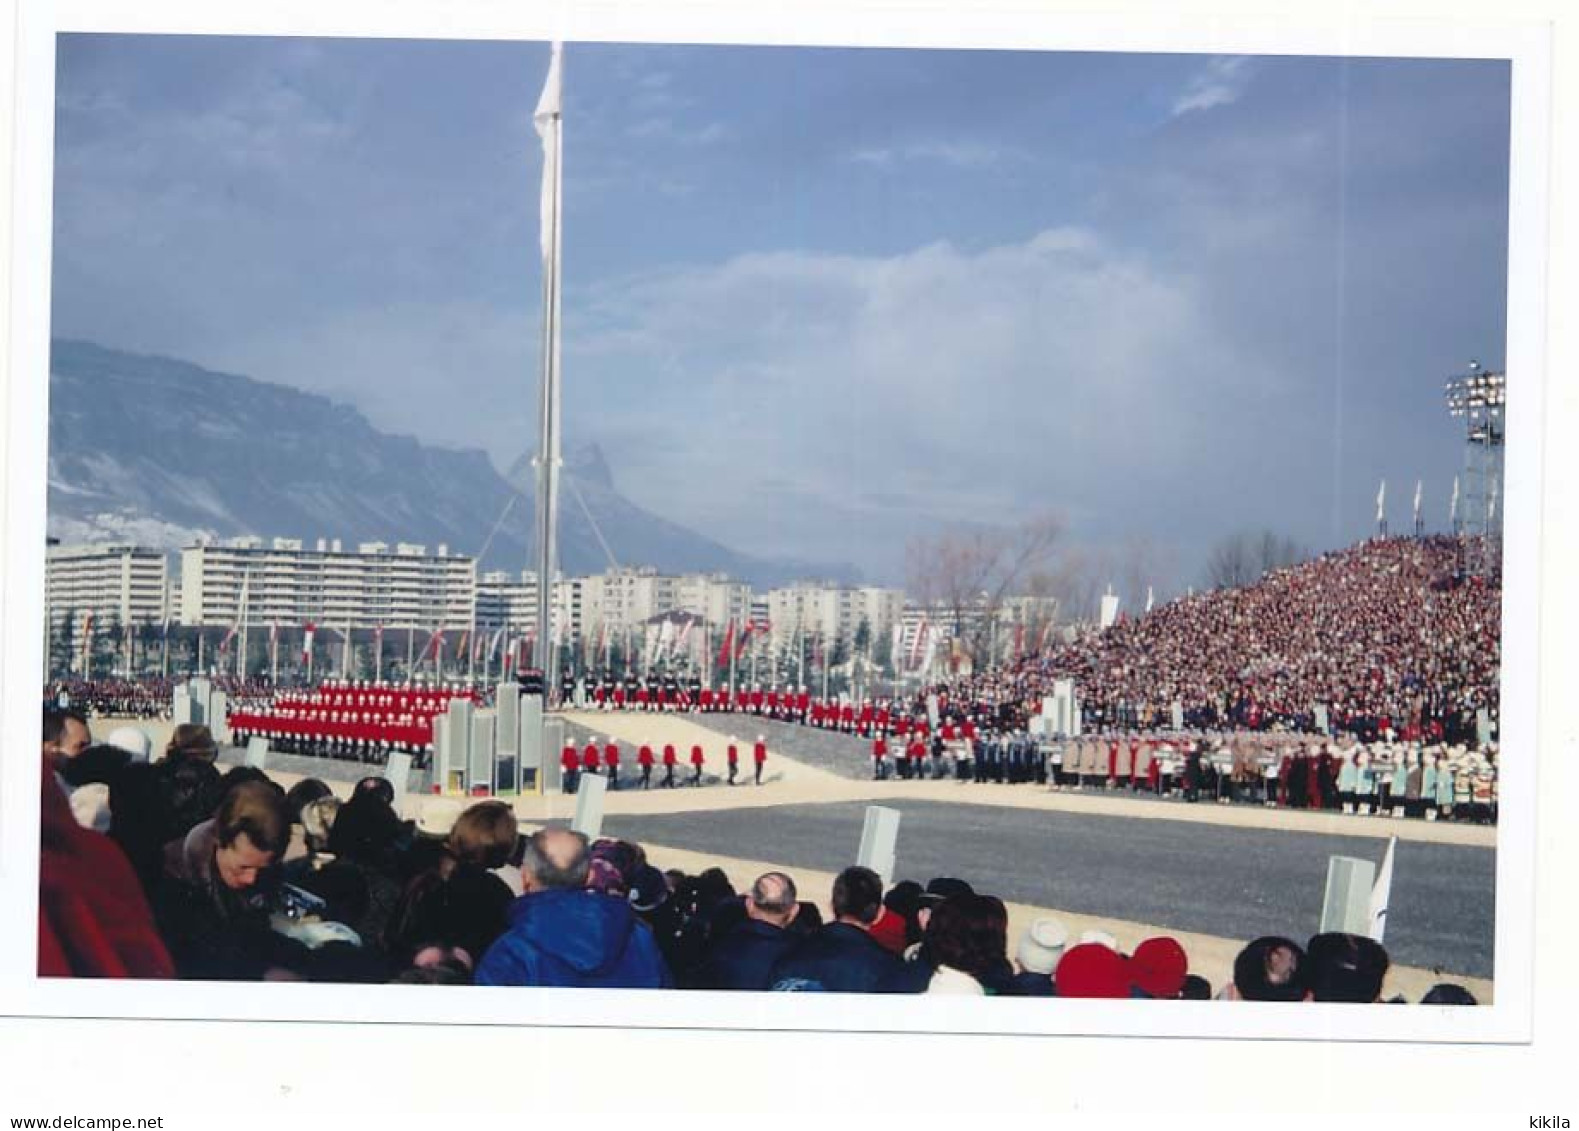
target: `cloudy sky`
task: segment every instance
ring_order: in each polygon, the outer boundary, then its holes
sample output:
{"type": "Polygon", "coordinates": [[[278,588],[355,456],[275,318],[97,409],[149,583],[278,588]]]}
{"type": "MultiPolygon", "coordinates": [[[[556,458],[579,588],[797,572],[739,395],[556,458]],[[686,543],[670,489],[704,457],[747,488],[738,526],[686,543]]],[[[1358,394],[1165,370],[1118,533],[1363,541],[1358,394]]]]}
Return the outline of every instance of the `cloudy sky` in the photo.
{"type": "MultiPolygon", "coordinates": [[[[1046,511],[1066,516],[1071,544],[1109,548],[1144,538],[1167,565],[1164,590],[1198,582],[1208,546],[1233,530],[1271,528],[1319,550],[1364,536],[1384,476],[1394,530],[1408,527],[1415,479],[1424,479],[1427,523],[1443,527],[1462,437],[1442,407],[1441,382],[1473,358],[1500,367],[1505,346],[1509,68],[1497,62],[569,44],[565,59],[565,443],[599,442],[624,493],[643,505],[750,553],[857,562],[871,577],[900,581],[906,538],[968,521],[1009,525],[1046,511]]],[[[378,426],[449,446],[485,448],[502,468],[532,444],[541,312],[537,230],[540,148],[530,120],[549,57],[545,44],[64,35],[57,70],[53,332],[310,389],[356,405],[378,426]]]]}

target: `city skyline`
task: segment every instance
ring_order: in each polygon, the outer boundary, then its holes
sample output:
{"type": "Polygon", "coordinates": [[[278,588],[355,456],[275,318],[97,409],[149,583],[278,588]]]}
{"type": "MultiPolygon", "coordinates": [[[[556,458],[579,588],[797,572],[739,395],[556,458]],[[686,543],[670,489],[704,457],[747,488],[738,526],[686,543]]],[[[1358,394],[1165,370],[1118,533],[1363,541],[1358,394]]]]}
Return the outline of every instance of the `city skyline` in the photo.
{"type": "MultiPolygon", "coordinates": [[[[1397,500],[1425,479],[1428,528],[1441,529],[1463,439],[1441,402],[1441,381],[1475,358],[1500,368],[1505,328],[1508,68],[1486,61],[586,45],[566,45],[566,439],[601,443],[634,501],[742,550],[857,562],[874,581],[900,582],[906,541],[963,522],[1010,525],[1047,510],[1067,516],[1069,544],[1115,548],[1143,536],[1182,592],[1215,540],[1238,529],[1269,529],[1323,550],[1367,534],[1379,479],[1397,500]]],[[[381,426],[445,444],[484,447],[501,467],[528,446],[538,344],[536,145],[529,118],[547,58],[546,44],[63,36],[58,74],[54,319],[58,332],[181,357],[345,399],[381,426]],[[438,373],[455,379],[453,396],[433,391],[438,373]]]]}

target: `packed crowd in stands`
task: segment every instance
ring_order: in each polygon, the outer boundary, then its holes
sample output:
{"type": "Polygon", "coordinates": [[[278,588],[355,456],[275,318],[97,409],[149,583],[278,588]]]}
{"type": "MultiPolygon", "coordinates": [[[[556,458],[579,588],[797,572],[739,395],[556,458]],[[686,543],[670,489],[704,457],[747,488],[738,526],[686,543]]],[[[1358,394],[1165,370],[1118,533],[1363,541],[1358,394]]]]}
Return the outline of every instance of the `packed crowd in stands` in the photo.
{"type": "MultiPolygon", "coordinates": [[[[1359,935],[1325,933],[1301,943],[1279,934],[1256,938],[1239,951],[1230,980],[1215,988],[1196,972],[1179,940],[1160,934],[1123,953],[1112,936],[1095,929],[1074,938],[1057,918],[1037,918],[1011,946],[1005,903],[958,878],[884,885],[875,873],[855,865],[837,875],[827,909],[800,898],[793,876],[768,871],[739,891],[718,867],[693,875],[657,869],[638,844],[549,827],[525,836],[505,802],[426,797],[415,820],[402,820],[387,781],[366,777],[342,800],[315,778],[284,789],[256,768],[218,771],[215,742],[205,727],[183,724],[157,761],[137,727],[123,727],[97,746],[83,716],[51,710],[43,718],[39,967],[40,975],[371,983],[951,994],[992,996],[1349,1002],[1381,1001],[1390,959],[1381,944],[1359,935]]],[[[1466,987],[1445,982],[1421,998],[1430,1004],[1475,1004],[1466,987]]]]}
{"type": "Polygon", "coordinates": [[[1011,666],[951,683],[953,697],[986,706],[1034,704],[1061,678],[1075,681],[1086,717],[1096,729],[1123,727],[1150,729],[1162,725],[1178,701],[1189,729],[1315,731],[1315,704],[1324,705],[1333,729],[1371,742],[1390,731],[1404,741],[1474,742],[1477,711],[1496,717],[1499,706],[1501,588],[1480,578],[1459,576],[1460,543],[1454,538],[1381,538],[1270,573],[1255,585],[1196,593],[1011,666]]]}

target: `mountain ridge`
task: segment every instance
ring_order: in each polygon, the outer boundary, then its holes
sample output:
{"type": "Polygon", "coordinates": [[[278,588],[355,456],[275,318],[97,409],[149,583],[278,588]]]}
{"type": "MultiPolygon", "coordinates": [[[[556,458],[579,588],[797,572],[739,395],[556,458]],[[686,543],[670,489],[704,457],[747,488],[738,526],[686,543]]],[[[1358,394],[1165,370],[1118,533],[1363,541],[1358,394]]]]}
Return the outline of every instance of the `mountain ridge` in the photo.
{"type": "MultiPolygon", "coordinates": [[[[48,533],[69,541],[130,537],[172,550],[199,537],[255,536],[446,544],[455,552],[478,555],[481,569],[529,569],[535,509],[527,456],[502,475],[481,449],[449,449],[376,429],[357,409],[319,394],[157,355],[127,353],[82,340],[58,339],[51,342],[48,489],[48,533]]],[[[566,454],[565,471],[576,490],[560,495],[560,567],[568,574],[600,573],[610,565],[604,539],[621,565],[651,566],[668,573],[722,572],[760,586],[817,574],[854,582],[860,573],[847,563],[822,564],[755,558],[638,506],[620,494],[603,450],[591,441],[566,454]]]]}

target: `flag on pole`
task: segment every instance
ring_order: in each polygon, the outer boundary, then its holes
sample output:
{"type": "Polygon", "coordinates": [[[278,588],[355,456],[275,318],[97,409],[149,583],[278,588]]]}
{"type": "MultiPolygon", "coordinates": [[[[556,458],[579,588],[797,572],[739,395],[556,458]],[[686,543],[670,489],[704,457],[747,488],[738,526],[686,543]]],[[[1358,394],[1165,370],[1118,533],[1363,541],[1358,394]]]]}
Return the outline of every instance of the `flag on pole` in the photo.
{"type": "Polygon", "coordinates": [[[237,634],[238,630],[238,626],[233,624],[227,631],[221,640],[218,651],[221,656],[227,654],[231,642],[237,634]]]}
{"type": "Polygon", "coordinates": [[[437,663],[442,659],[444,630],[440,627],[433,630],[424,648],[421,659],[425,661],[431,658],[437,663]]]}
{"type": "Polygon", "coordinates": [[[1013,644],[1014,652],[1014,657],[1017,658],[1024,655],[1025,631],[1025,626],[1022,622],[1016,625],[1013,644]]]}
{"type": "Polygon", "coordinates": [[[734,648],[734,636],[735,632],[734,619],[730,618],[727,624],[726,630],[717,659],[717,664],[721,667],[728,664],[734,648]]]}
{"type": "Polygon", "coordinates": [[[1377,508],[1376,521],[1380,525],[1384,520],[1385,496],[1385,492],[1386,484],[1384,478],[1381,482],[1376,503],[1377,508]]]}
{"type": "Polygon", "coordinates": [[[915,667],[919,665],[926,643],[925,639],[928,632],[928,625],[927,618],[924,613],[917,626],[916,633],[912,643],[909,660],[909,667],[915,667]]]}
{"type": "Polygon", "coordinates": [[[897,672],[901,657],[903,627],[901,623],[896,621],[891,630],[890,651],[890,662],[897,672]]]}
{"type": "Polygon", "coordinates": [[[1152,586],[1148,584],[1145,611],[1147,614],[1152,610],[1154,603],[1154,595],[1152,586]]]}
{"type": "Polygon", "coordinates": [[[1038,652],[1046,651],[1049,639],[1054,627],[1053,619],[1050,616],[1044,627],[1038,645],[1038,652]]]}
{"type": "Polygon", "coordinates": [[[314,623],[309,621],[304,624],[303,662],[308,663],[311,659],[315,629],[314,623]]]}
{"type": "Polygon", "coordinates": [[[540,245],[544,263],[550,262],[556,242],[557,212],[555,206],[556,192],[559,180],[559,148],[557,144],[562,110],[562,46],[560,42],[553,42],[549,70],[533,118],[535,128],[542,142],[544,159],[540,197],[540,245]]]}
{"type": "Polygon", "coordinates": [[[736,644],[735,655],[737,659],[744,654],[756,629],[756,623],[748,619],[744,624],[736,644]]]}
{"type": "Polygon", "coordinates": [[[1368,906],[1369,926],[1368,935],[1378,943],[1383,942],[1389,907],[1391,886],[1394,868],[1394,859],[1397,840],[1396,836],[1390,838],[1381,867],[1373,886],[1368,906]]]}
{"type": "Polygon", "coordinates": [[[471,630],[467,629],[462,631],[457,641],[455,653],[458,659],[467,655],[467,647],[471,630]]]}
{"type": "Polygon", "coordinates": [[[1456,526],[1458,505],[1460,492],[1459,478],[1455,475],[1450,505],[1449,525],[1451,529],[1456,526]]]}
{"type": "Polygon", "coordinates": [[[82,662],[84,671],[88,671],[91,663],[92,649],[92,635],[94,614],[90,611],[85,618],[83,636],[82,662]]]}
{"type": "Polygon", "coordinates": [[[687,617],[682,627],[674,644],[674,651],[679,652],[684,648],[687,639],[695,622],[695,618],[687,613],[687,617]]]}
{"type": "Polygon", "coordinates": [[[1418,479],[1414,496],[1414,504],[1413,508],[1414,516],[1414,521],[1418,525],[1420,520],[1423,486],[1423,481],[1418,479]]]}
{"type": "Polygon", "coordinates": [[[491,663],[498,654],[500,646],[506,631],[505,627],[501,626],[494,634],[490,642],[487,655],[487,659],[491,663]]]}

